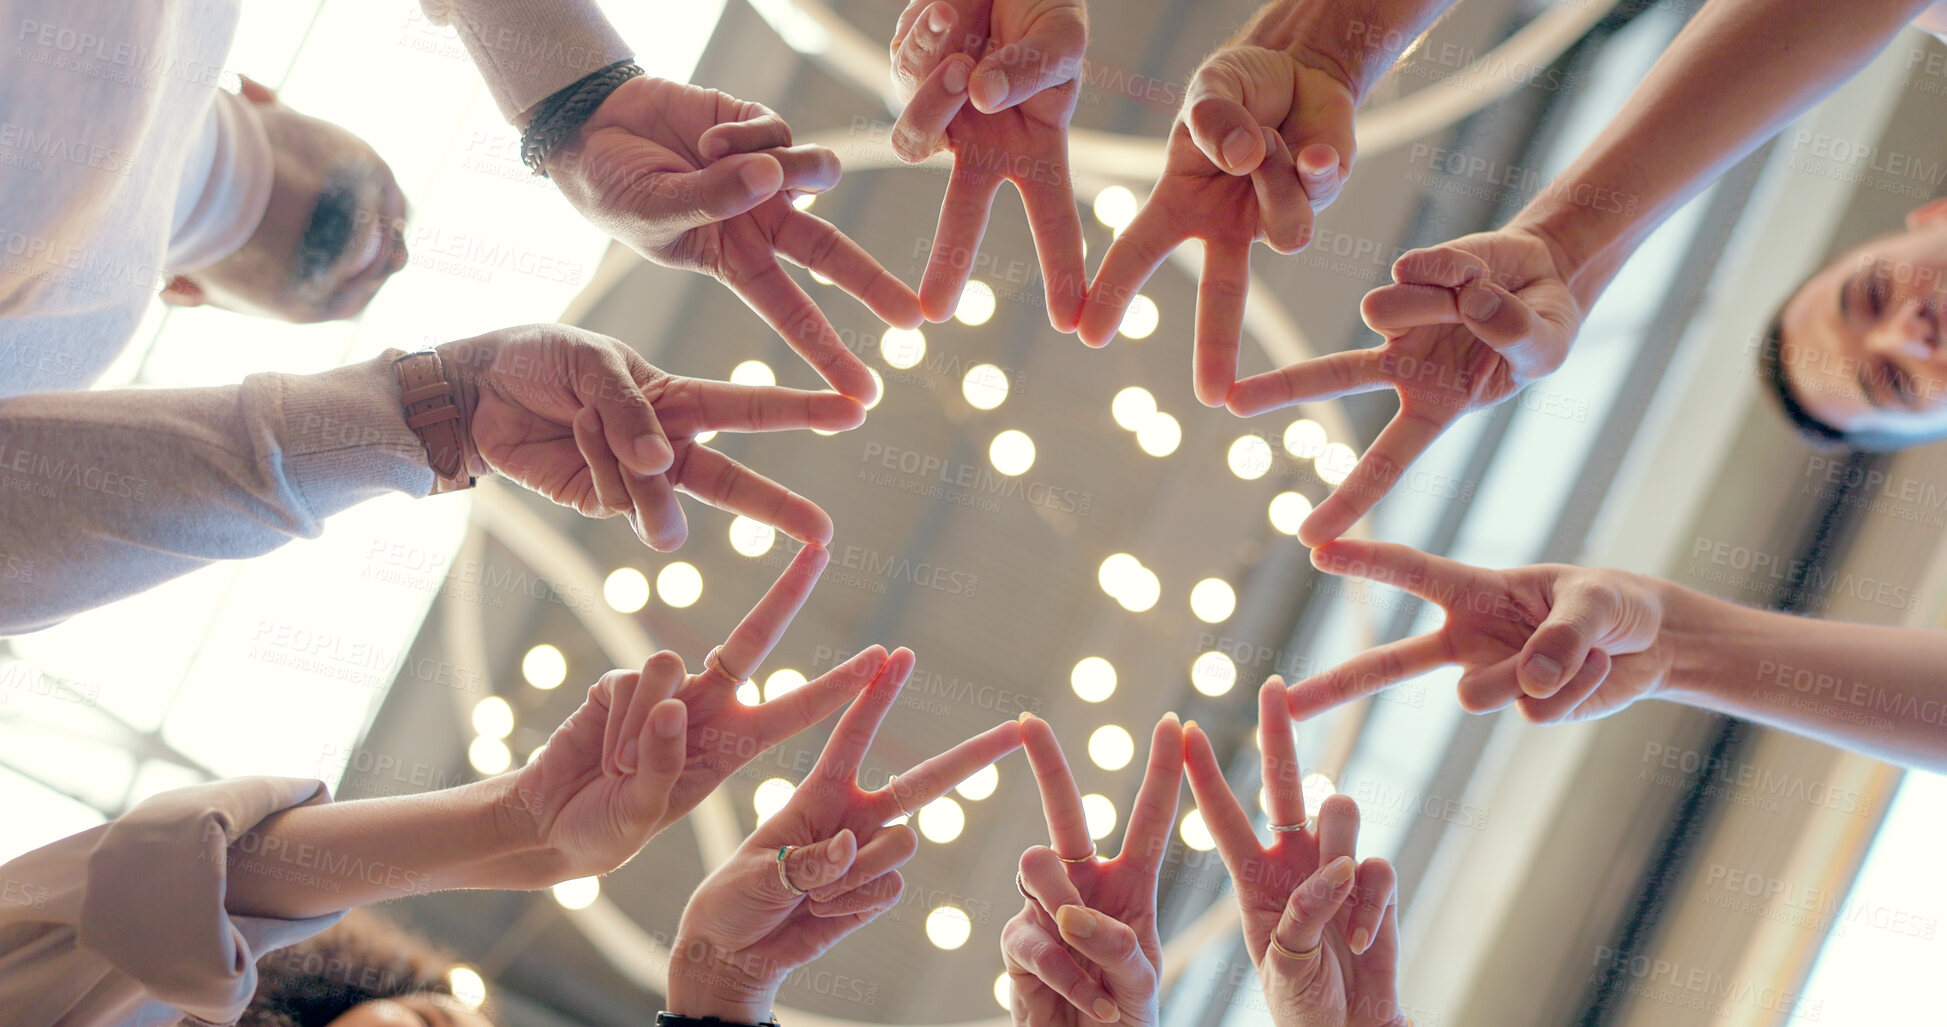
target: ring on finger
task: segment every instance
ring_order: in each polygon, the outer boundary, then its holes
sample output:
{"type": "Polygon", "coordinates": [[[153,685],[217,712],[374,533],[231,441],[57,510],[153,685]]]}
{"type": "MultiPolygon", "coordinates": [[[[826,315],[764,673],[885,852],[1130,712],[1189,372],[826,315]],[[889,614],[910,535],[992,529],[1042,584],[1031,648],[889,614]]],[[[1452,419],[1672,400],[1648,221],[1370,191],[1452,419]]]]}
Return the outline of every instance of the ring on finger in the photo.
{"type": "Polygon", "coordinates": [[[1078,857],[1066,857],[1056,853],[1057,857],[1064,863],[1077,864],[1093,862],[1097,857],[1098,853],[1096,848],[1091,841],[1090,849],[1085,855],[1078,857]]]}
{"type": "Polygon", "coordinates": [[[778,877],[784,888],[794,896],[802,896],[806,894],[806,890],[798,887],[789,880],[786,861],[790,853],[795,850],[796,846],[785,844],[780,845],[776,857],[776,864],[778,877]]]}
{"type": "Polygon", "coordinates": [[[887,789],[895,806],[903,817],[911,818],[914,814],[905,807],[897,791],[899,776],[895,774],[889,778],[887,789]]]}
{"type": "Polygon", "coordinates": [[[739,675],[729,670],[723,663],[721,657],[723,646],[719,644],[707,654],[704,660],[705,670],[713,671],[736,686],[741,686],[749,681],[747,676],[739,675]]]}
{"type": "Polygon", "coordinates": [[[1309,825],[1309,814],[1296,824],[1283,824],[1273,823],[1268,825],[1271,831],[1277,833],[1286,833],[1304,831],[1309,825]]]}
{"type": "Polygon", "coordinates": [[[1274,932],[1270,938],[1270,947],[1286,958],[1297,961],[1306,961],[1316,958],[1320,953],[1321,945],[1316,945],[1302,953],[1294,953],[1280,944],[1274,932]]]}

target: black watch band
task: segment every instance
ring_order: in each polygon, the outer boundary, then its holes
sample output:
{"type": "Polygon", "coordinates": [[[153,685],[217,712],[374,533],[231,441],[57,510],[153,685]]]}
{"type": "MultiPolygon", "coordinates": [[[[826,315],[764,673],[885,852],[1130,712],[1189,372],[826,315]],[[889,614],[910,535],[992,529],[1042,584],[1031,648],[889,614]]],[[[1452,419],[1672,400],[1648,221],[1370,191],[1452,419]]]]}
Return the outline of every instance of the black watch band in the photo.
{"type": "Polygon", "coordinates": [[[537,176],[546,177],[545,162],[554,151],[575,136],[594,111],[618,88],[630,79],[644,75],[644,70],[632,60],[624,60],[595,71],[544,99],[536,108],[521,141],[521,156],[524,164],[537,176]]]}
{"type": "Polygon", "coordinates": [[[714,1017],[690,1017],[661,1010],[657,1015],[655,1022],[656,1027],[781,1027],[775,1017],[755,1024],[747,1024],[737,1021],[727,1021],[714,1017]]]}

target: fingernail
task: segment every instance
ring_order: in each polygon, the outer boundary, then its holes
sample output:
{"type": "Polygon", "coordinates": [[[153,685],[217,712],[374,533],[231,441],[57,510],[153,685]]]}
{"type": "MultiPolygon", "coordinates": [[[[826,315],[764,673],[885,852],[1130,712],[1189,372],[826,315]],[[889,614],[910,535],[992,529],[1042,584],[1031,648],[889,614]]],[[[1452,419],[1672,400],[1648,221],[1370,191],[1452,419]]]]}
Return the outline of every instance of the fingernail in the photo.
{"type": "Polygon", "coordinates": [[[938,4],[929,9],[926,19],[927,28],[930,33],[937,35],[945,32],[949,26],[950,22],[944,8],[938,4]]]}
{"type": "Polygon", "coordinates": [[[1017,722],[1025,726],[1027,724],[1036,719],[1031,712],[1025,711],[1017,717],[1017,722]]]}
{"type": "Polygon", "coordinates": [[[948,93],[957,95],[967,90],[969,81],[969,72],[965,63],[961,61],[951,61],[942,77],[942,84],[948,93]]]}
{"type": "Polygon", "coordinates": [[[739,172],[739,179],[752,196],[765,195],[775,192],[779,183],[766,162],[753,160],[745,164],[739,172]]]}
{"type": "Polygon", "coordinates": [[[1119,1009],[1110,1001],[1099,997],[1093,1004],[1093,1014],[1095,1019],[1102,1022],[1115,1022],[1119,1020],[1119,1009]]]}
{"type": "Polygon", "coordinates": [[[1250,155],[1253,143],[1257,141],[1257,137],[1247,129],[1239,128],[1228,135],[1222,145],[1222,154],[1226,163],[1233,169],[1239,168],[1250,155]]]}
{"type": "Polygon", "coordinates": [[[1501,303],[1500,297],[1494,292],[1484,287],[1470,285],[1462,290],[1461,305],[1466,316],[1474,321],[1483,321],[1493,316],[1498,310],[1501,303]]]}
{"type": "Polygon", "coordinates": [[[618,753],[617,762],[623,772],[628,773],[634,772],[637,768],[637,757],[639,746],[638,740],[634,738],[625,739],[618,753]]]}
{"type": "Polygon", "coordinates": [[[1367,929],[1361,926],[1354,933],[1351,939],[1351,947],[1354,954],[1363,954],[1369,946],[1371,941],[1371,932],[1367,929]]]}
{"type": "Polygon", "coordinates": [[[990,111],[999,107],[1008,98],[1009,84],[1005,72],[995,67],[990,67],[979,72],[972,84],[972,96],[978,108],[990,111]]]}
{"type": "Polygon", "coordinates": [[[1174,722],[1179,720],[1178,716],[1173,710],[1165,713],[1165,719],[1174,722]]]}
{"type": "Polygon", "coordinates": [[[1326,868],[1324,878],[1334,891],[1352,881],[1354,866],[1352,860],[1348,857],[1342,856],[1336,859],[1326,868]]]}
{"type": "Polygon", "coordinates": [[[844,847],[839,840],[852,833],[850,828],[842,830],[833,839],[833,844],[827,847],[827,859],[835,865],[844,863],[851,856],[844,851],[844,847]]]}
{"type": "Polygon", "coordinates": [[[670,707],[655,715],[653,727],[656,734],[665,739],[673,739],[682,735],[684,726],[681,718],[676,715],[675,709],[670,707]]]}
{"type": "Polygon", "coordinates": [[[1197,728],[1197,722],[1193,719],[1184,724],[1183,726],[1186,733],[1197,728]]]}
{"type": "Polygon", "coordinates": [[[1082,907],[1070,904],[1062,907],[1057,911],[1056,918],[1060,929],[1065,933],[1078,938],[1090,938],[1095,932],[1096,926],[1093,919],[1082,907]]]}
{"type": "Polygon", "coordinates": [[[1559,682],[1562,672],[1562,668],[1559,662],[1543,654],[1533,654],[1527,662],[1527,672],[1530,679],[1542,688],[1552,688],[1559,682]]]}
{"type": "Polygon", "coordinates": [[[635,453],[638,461],[645,465],[652,466],[667,464],[674,456],[665,440],[657,436],[644,436],[638,438],[634,444],[635,453]]]}

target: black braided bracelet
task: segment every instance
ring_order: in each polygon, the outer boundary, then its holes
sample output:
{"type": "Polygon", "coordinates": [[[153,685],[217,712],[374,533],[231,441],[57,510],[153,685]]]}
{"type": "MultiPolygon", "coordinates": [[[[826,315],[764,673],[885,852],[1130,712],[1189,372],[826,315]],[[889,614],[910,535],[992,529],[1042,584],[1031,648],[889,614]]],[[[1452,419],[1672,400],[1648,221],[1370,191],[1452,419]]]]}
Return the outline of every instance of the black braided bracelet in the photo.
{"type": "Polygon", "coordinates": [[[601,68],[551,95],[541,102],[522,137],[521,152],[523,163],[540,177],[548,177],[543,164],[555,150],[574,135],[598,107],[625,81],[645,74],[644,70],[630,59],[601,68]]]}

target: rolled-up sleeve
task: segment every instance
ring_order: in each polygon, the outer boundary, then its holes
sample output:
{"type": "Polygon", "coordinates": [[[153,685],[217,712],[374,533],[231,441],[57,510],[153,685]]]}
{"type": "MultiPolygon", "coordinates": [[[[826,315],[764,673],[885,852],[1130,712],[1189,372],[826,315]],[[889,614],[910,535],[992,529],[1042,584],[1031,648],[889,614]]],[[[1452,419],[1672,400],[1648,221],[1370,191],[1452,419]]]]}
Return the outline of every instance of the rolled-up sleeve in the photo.
{"type": "Polygon", "coordinates": [[[0,902],[0,1009],[7,1010],[6,1023],[31,1027],[102,1027],[125,1024],[158,1025],[189,1016],[211,1023],[231,1023],[243,1013],[258,983],[255,962],[268,951],[297,943],[332,926],[343,914],[294,921],[229,915],[224,908],[230,846],[237,838],[275,812],[329,799],[319,781],[254,777],[171,791],[148,800],[118,820],[30,852],[0,868],[10,902],[0,902]]]}

